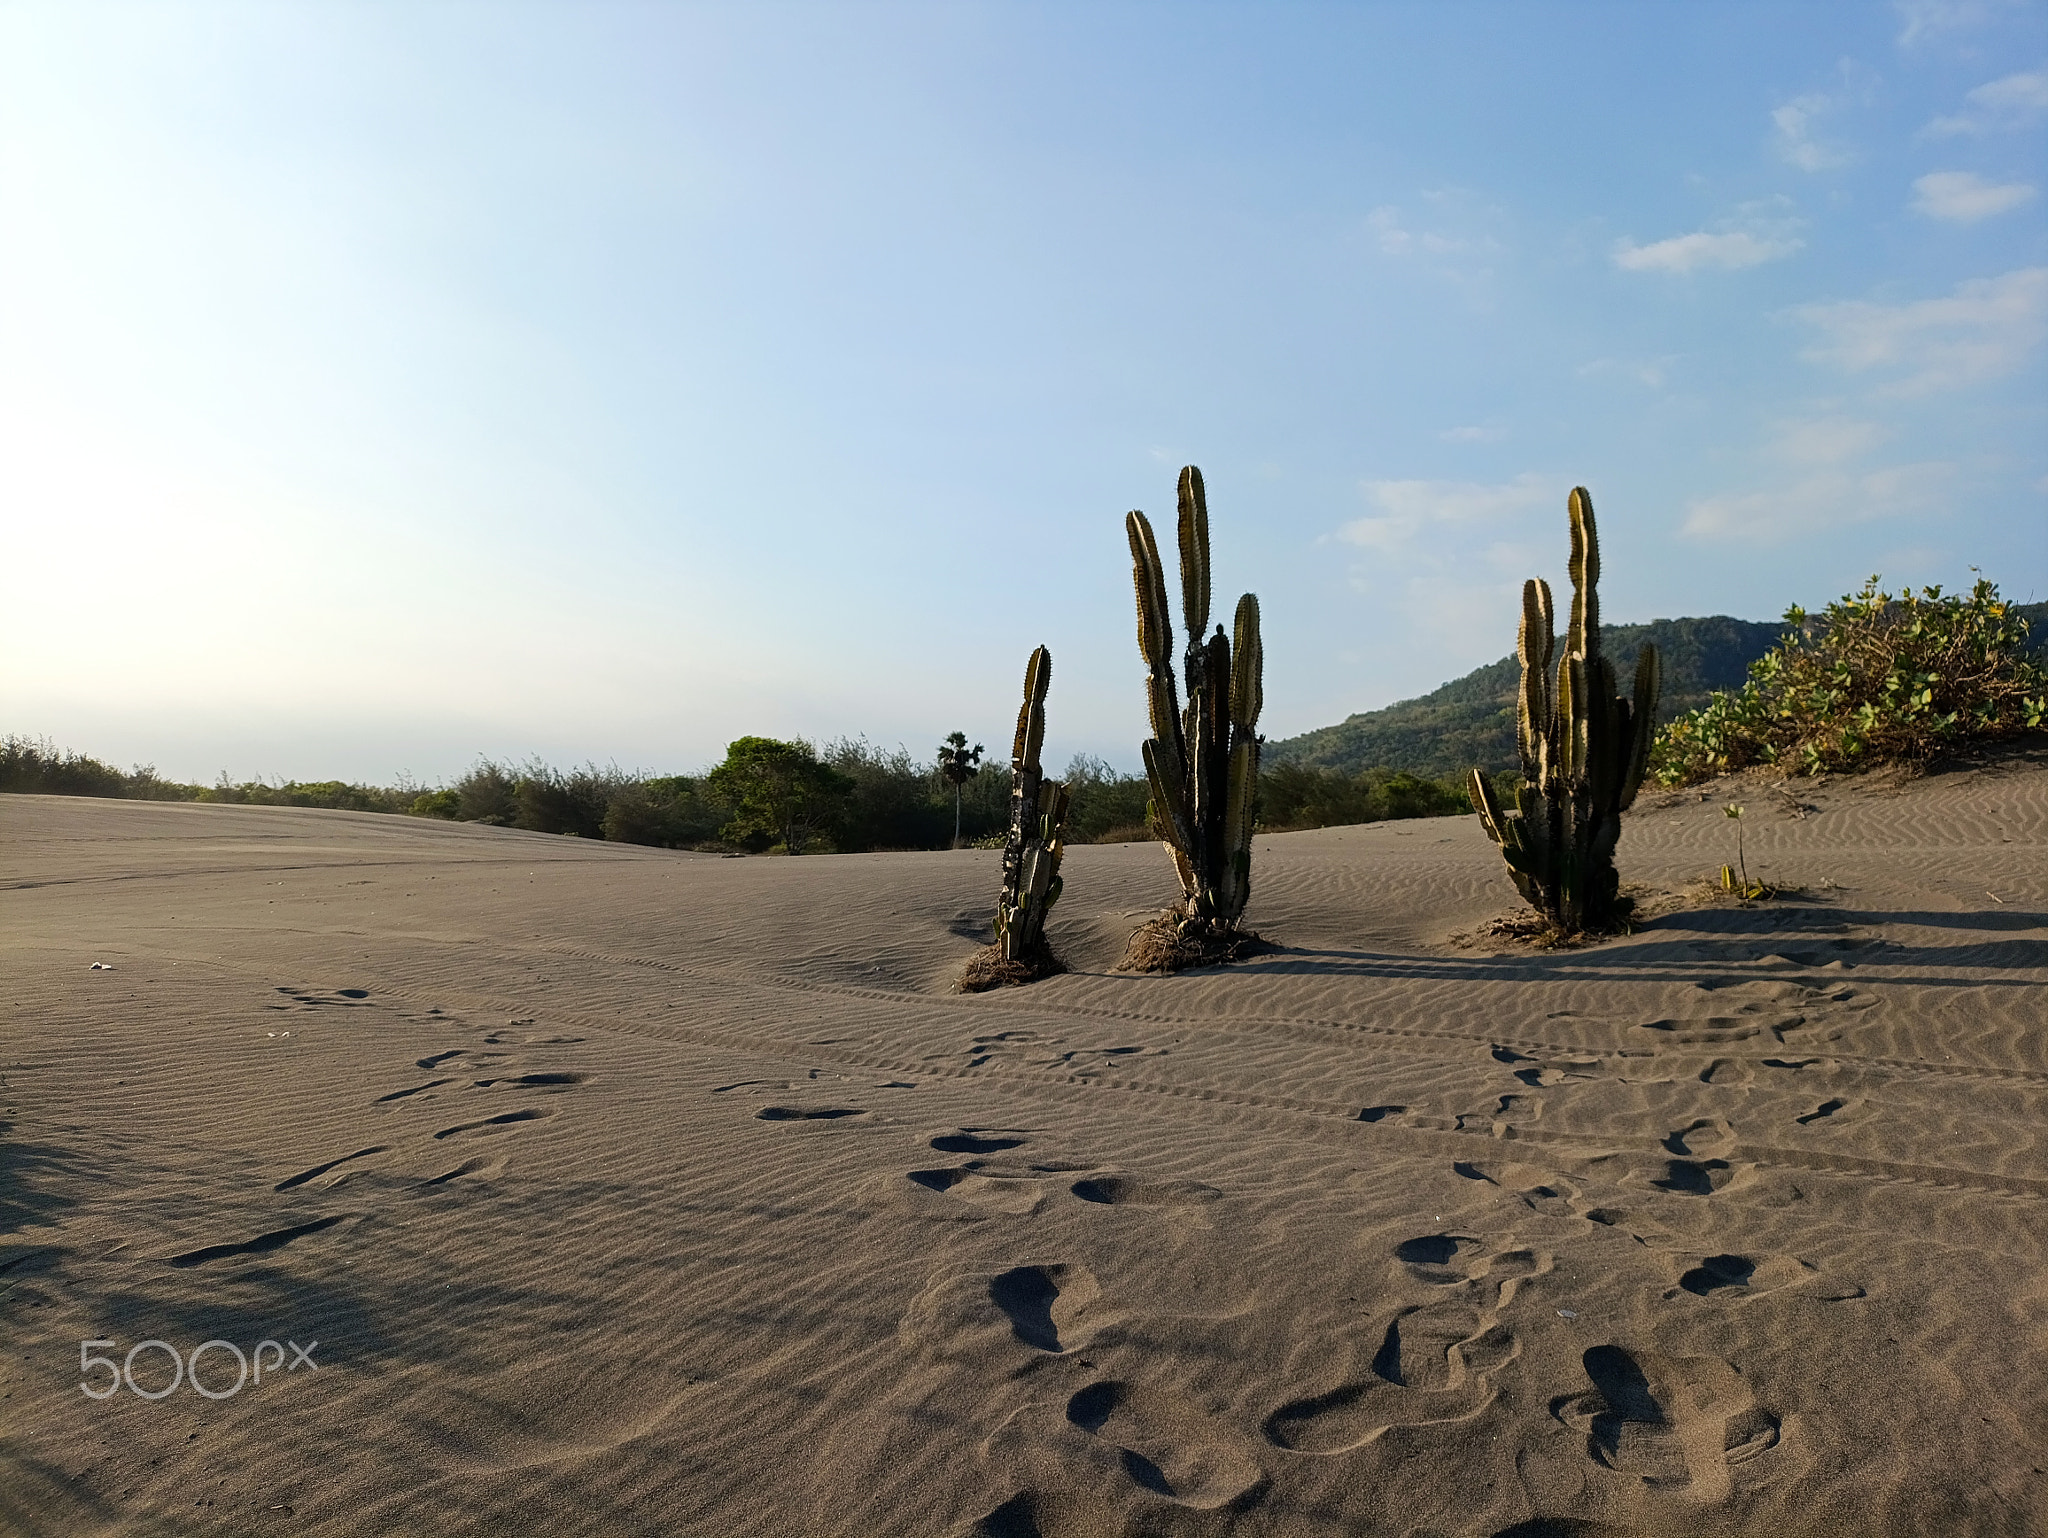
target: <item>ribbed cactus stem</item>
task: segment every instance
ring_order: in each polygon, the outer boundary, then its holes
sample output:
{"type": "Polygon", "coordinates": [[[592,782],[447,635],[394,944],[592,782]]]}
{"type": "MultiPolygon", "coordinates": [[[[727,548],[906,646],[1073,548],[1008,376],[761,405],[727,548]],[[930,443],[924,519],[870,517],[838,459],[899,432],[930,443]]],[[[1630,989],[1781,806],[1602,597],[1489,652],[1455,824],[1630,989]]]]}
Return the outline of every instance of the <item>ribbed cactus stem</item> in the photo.
{"type": "Polygon", "coordinates": [[[1045,915],[1060,895],[1063,880],[1059,877],[1068,794],[1065,786],[1044,779],[1040,760],[1045,730],[1045,703],[1049,690],[1052,666],[1050,651],[1042,646],[1033,651],[1025,672],[1023,696],[1013,740],[1011,819],[1003,860],[1004,881],[996,918],[999,951],[1005,961],[1030,961],[1043,950],[1045,915]]]}
{"type": "Polygon", "coordinates": [[[1602,652],[1597,593],[1600,559],[1593,505],[1584,487],[1570,493],[1572,603],[1562,653],[1557,655],[1551,591],[1539,578],[1525,583],[1517,651],[1521,671],[1516,734],[1523,776],[1515,810],[1504,810],[1482,772],[1473,770],[1467,789],[1488,836],[1498,845],[1522,895],[1564,933],[1613,924],[1626,910],[1613,862],[1622,816],[1639,791],[1654,735],[1661,674],[1656,648],[1646,644],[1638,658],[1631,697],[1620,697],[1614,668],[1602,652]]]}
{"type": "Polygon", "coordinates": [[[1259,744],[1256,728],[1263,701],[1263,653],[1257,599],[1248,593],[1238,601],[1231,635],[1220,625],[1207,635],[1212,598],[1206,491],[1198,468],[1187,466],[1178,480],[1178,521],[1183,615],[1188,639],[1182,662],[1186,707],[1182,709],[1169,662],[1172,643],[1164,574],[1149,521],[1138,511],[1126,518],[1137,600],[1139,649],[1147,667],[1147,703],[1152,735],[1141,747],[1151,787],[1153,826],[1171,855],[1183,891],[1184,916],[1234,927],[1248,899],[1251,835],[1256,819],[1259,744]]]}
{"type": "Polygon", "coordinates": [[[1207,632],[1210,607],[1210,577],[1208,521],[1204,484],[1199,469],[1187,465],[1180,473],[1178,489],[1178,539],[1181,562],[1185,628],[1191,638],[1200,638],[1207,632]]]}

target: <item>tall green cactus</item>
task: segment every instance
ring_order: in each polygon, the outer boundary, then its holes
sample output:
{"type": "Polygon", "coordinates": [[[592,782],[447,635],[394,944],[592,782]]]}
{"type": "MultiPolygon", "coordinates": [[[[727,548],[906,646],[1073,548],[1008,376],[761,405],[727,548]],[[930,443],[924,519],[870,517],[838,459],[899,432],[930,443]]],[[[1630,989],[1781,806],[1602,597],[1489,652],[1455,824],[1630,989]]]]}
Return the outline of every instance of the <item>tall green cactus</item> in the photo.
{"type": "Polygon", "coordinates": [[[1188,706],[1181,710],[1172,669],[1173,636],[1164,570],[1150,524],[1142,512],[1132,511],[1125,522],[1133,561],[1139,648],[1148,668],[1147,695],[1152,736],[1143,744],[1155,828],[1173,859],[1184,893],[1183,917],[1235,928],[1250,891],[1250,859],[1261,742],[1255,730],[1262,703],[1262,648],[1257,597],[1248,593],[1239,598],[1232,638],[1220,626],[1208,637],[1210,594],[1208,518],[1202,476],[1190,465],[1179,473],[1178,520],[1183,615],[1189,640],[1182,660],[1188,706]]]}
{"type": "Polygon", "coordinates": [[[1661,665],[1654,646],[1645,643],[1635,666],[1632,699],[1619,697],[1615,670],[1602,651],[1597,599],[1600,551],[1589,493],[1578,487],[1570,493],[1572,607],[1562,655],[1551,665],[1556,646],[1551,590],[1541,578],[1525,582],[1518,649],[1522,673],[1518,709],[1518,743],[1524,781],[1517,793],[1517,809],[1504,813],[1482,771],[1472,770],[1468,792],[1488,834],[1499,845],[1518,891],[1563,934],[1611,926],[1625,913],[1613,860],[1623,811],[1631,805],[1643,779],[1656,727],[1661,665]]]}
{"type": "Polygon", "coordinates": [[[1004,881],[996,918],[997,945],[1002,961],[1031,962],[1043,950],[1046,914],[1060,894],[1064,827],[1069,801],[1067,787],[1044,779],[1040,759],[1045,727],[1044,703],[1049,687],[1052,660],[1048,649],[1040,645],[1028,661],[1013,747],[1010,827],[1003,860],[1004,881]]]}

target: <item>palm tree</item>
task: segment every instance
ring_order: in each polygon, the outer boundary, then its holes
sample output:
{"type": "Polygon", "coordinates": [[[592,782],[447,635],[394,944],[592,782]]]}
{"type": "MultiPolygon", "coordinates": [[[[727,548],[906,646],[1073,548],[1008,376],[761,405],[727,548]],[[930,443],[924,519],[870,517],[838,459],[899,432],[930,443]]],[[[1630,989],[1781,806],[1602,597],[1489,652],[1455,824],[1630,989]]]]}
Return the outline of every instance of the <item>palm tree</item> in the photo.
{"type": "Polygon", "coordinates": [[[966,734],[954,730],[938,750],[938,769],[942,777],[953,785],[956,795],[956,823],[953,843],[956,848],[960,842],[962,792],[965,782],[979,774],[979,762],[985,750],[980,743],[968,750],[966,734]]]}

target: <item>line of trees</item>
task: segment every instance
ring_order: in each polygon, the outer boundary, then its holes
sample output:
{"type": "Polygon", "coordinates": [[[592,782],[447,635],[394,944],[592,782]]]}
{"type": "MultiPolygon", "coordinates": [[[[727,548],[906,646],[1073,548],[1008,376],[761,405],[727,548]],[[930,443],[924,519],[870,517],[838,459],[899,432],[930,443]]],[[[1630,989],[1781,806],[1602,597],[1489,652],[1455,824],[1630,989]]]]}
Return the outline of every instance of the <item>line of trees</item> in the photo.
{"type": "MultiPolygon", "coordinates": [[[[536,759],[519,764],[482,760],[452,784],[377,786],[339,781],[230,782],[225,774],[210,787],[165,780],[149,765],[125,771],[36,738],[0,738],[0,792],[309,807],[413,815],[666,848],[791,852],[921,850],[1000,842],[1009,822],[1009,772],[998,764],[953,780],[937,757],[920,761],[902,746],[886,750],[860,737],[814,745],[748,736],[730,744],[725,761],[702,775],[655,775],[590,764],[564,771],[536,759]]],[[[1275,831],[1463,812],[1467,803],[1455,776],[1433,781],[1402,771],[1372,770],[1359,774],[1283,763],[1261,776],[1262,830],[1275,831]]],[[[1084,753],[1070,760],[1063,777],[1072,797],[1066,828],[1071,843],[1150,841],[1148,781],[1084,753]]]]}

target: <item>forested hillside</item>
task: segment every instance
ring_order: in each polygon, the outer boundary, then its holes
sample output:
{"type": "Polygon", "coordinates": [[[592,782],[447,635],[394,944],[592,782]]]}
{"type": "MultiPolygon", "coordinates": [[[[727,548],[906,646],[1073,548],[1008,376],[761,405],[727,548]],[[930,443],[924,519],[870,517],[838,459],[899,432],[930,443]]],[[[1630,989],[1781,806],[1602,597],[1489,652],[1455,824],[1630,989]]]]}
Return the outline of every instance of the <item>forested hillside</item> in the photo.
{"type": "MultiPolygon", "coordinates": [[[[1267,764],[1292,763],[1353,773],[1369,768],[1403,769],[1426,777],[1461,772],[1475,766],[1498,772],[1518,768],[1514,737],[1514,709],[1520,669],[1512,654],[1415,699],[1351,716],[1342,723],[1266,744],[1267,764]]],[[[1718,616],[1603,627],[1607,655],[1615,659],[1625,690],[1642,642],[1653,641],[1663,657],[1663,718],[1704,705],[1712,690],[1740,687],[1750,663],[1765,654],[1784,627],[1780,622],[1756,622],[1718,616]]]]}

